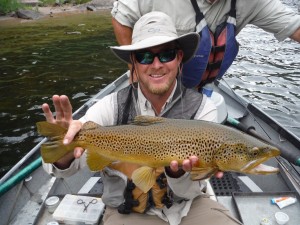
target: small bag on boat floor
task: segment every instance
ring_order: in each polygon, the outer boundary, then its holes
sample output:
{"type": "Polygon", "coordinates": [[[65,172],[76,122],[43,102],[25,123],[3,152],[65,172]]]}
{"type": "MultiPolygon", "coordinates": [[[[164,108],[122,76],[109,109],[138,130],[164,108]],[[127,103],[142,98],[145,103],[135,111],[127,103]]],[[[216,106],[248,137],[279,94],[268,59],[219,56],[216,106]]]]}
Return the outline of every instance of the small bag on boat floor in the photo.
{"type": "Polygon", "coordinates": [[[78,225],[89,224],[95,225],[99,223],[100,216],[103,214],[104,208],[105,206],[101,199],[101,198],[92,197],[88,196],[81,196],[66,194],[63,199],[59,205],[54,212],[53,217],[56,220],[65,224],[74,224],[78,225]]]}

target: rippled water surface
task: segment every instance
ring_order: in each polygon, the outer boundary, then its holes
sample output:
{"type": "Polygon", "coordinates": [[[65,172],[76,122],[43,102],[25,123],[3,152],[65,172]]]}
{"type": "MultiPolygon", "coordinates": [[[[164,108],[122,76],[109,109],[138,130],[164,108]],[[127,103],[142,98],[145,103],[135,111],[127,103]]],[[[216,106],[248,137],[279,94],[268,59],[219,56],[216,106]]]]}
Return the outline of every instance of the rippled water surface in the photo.
{"type": "MultiPolygon", "coordinates": [[[[75,110],[91,97],[125,71],[127,66],[113,56],[107,46],[116,44],[111,25],[110,12],[102,12],[80,14],[64,16],[56,16],[33,22],[11,23],[0,21],[0,100],[0,177],[41,140],[36,133],[35,123],[44,119],[40,106],[45,102],[50,103],[52,94],[67,94],[71,99],[75,110]]],[[[300,44],[289,40],[279,43],[272,35],[252,26],[248,26],[237,36],[241,45],[239,55],[233,66],[229,70],[225,78],[227,82],[236,92],[255,103],[300,137],[300,44]]],[[[297,10],[296,4],[291,4],[293,10],[297,10]]]]}
{"type": "Polygon", "coordinates": [[[0,21],[0,97],[1,101],[0,108],[0,176],[23,157],[42,138],[37,138],[35,123],[44,119],[40,105],[45,102],[50,103],[52,94],[67,94],[72,100],[74,109],[79,108],[82,104],[125,71],[127,66],[119,61],[113,56],[108,47],[116,44],[111,25],[110,13],[100,11],[96,13],[73,14],[66,16],[56,15],[52,18],[47,18],[37,21],[25,21],[21,23],[6,21],[0,21]]]}
{"type": "MultiPolygon", "coordinates": [[[[257,105],[267,112],[279,122],[290,130],[300,138],[300,44],[289,39],[279,43],[272,34],[263,31],[252,25],[249,25],[236,37],[241,45],[238,57],[235,62],[228,71],[225,79],[235,91],[257,105]]],[[[300,0],[286,0],[282,2],[287,5],[292,10],[296,12],[300,9],[300,0]]]]}

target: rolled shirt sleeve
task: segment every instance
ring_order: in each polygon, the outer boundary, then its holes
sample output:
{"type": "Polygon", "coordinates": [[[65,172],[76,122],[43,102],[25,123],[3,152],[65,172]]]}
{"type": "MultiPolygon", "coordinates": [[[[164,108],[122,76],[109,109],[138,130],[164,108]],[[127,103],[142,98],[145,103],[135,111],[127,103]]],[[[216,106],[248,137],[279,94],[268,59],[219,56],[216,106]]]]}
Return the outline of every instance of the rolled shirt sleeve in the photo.
{"type": "Polygon", "coordinates": [[[69,177],[73,175],[78,171],[84,167],[86,166],[86,152],[84,152],[84,154],[78,159],[74,159],[69,168],[63,170],[58,168],[53,164],[48,163],[44,163],[42,164],[45,171],[52,176],[54,176],[58,178],[64,178],[69,177]]]}
{"type": "Polygon", "coordinates": [[[237,12],[237,26],[238,32],[244,27],[248,24],[252,24],[268,32],[273,33],[275,37],[278,41],[282,41],[293,34],[300,26],[300,15],[298,15],[290,8],[284,5],[278,0],[255,0],[251,1],[248,1],[250,5],[241,3],[246,1],[237,1],[237,8],[239,9],[237,12]]]}
{"type": "Polygon", "coordinates": [[[205,186],[201,181],[197,180],[198,181],[193,181],[190,176],[190,173],[185,173],[184,175],[178,178],[173,178],[169,177],[166,173],[167,181],[168,179],[168,184],[169,186],[176,196],[187,199],[192,199],[198,196],[202,193],[202,191],[205,186]]]}
{"type": "Polygon", "coordinates": [[[119,0],[114,2],[112,11],[111,12],[112,16],[120,23],[125,26],[127,26],[133,28],[134,25],[137,20],[142,16],[139,9],[139,1],[135,0],[127,1],[121,0],[119,0]]]}

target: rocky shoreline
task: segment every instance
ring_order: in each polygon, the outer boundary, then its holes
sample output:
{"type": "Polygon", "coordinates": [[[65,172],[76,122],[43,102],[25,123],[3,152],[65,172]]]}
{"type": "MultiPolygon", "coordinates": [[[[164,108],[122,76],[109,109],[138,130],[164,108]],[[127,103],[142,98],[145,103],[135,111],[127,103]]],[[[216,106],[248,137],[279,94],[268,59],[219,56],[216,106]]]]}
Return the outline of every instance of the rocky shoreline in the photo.
{"type": "Polygon", "coordinates": [[[75,13],[80,13],[88,11],[94,11],[108,9],[112,9],[114,0],[93,0],[87,3],[78,5],[66,4],[56,4],[52,6],[42,7],[38,6],[38,0],[21,0],[22,3],[28,6],[32,7],[33,8],[29,10],[27,9],[25,10],[21,9],[15,12],[5,15],[0,16],[0,22],[4,20],[11,20],[15,19],[18,20],[22,19],[29,20],[34,20],[42,18],[49,16],[50,17],[54,17],[55,14],[59,14],[64,13],[62,14],[75,13]]]}

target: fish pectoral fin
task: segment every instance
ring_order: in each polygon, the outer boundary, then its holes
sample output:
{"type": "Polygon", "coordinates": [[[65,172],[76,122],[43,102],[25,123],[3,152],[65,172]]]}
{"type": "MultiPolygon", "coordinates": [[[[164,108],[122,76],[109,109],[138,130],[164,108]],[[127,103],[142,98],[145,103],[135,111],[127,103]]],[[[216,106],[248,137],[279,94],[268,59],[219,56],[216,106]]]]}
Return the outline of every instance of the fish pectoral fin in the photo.
{"type": "Polygon", "coordinates": [[[154,169],[150,167],[144,166],[135,170],[132,174],[132,179],[133,183],[145,193],[146,193],[152,188],[156,181],[155,173],[155,169],[154,169]]]}
{"type": "Polygon", "coordinates": [[[191,179],[194,180],[201,180],[206,179],[210,177],[216,173],[218,169],[216,168],[209,167],[203,168],[197,167],[193,167],[192,171],[190,173],[191,179]]]}
{"type": "Polygon", "coordinates": [[[102,169],[112,163],[112,160],[102,156],[103,155],[99,155],[96,151],[91,150],[87,150],[87,164],[89,167],[91,171],[97,171],[104,170],[102,169]]]}
{"type": "Polygon", "coordinates": [[[162,122],[165,119],[161,117],[146,116],[140,115],[134,118],[133,124],[136,125],[142,126],[146,126],[162,122]]]}

